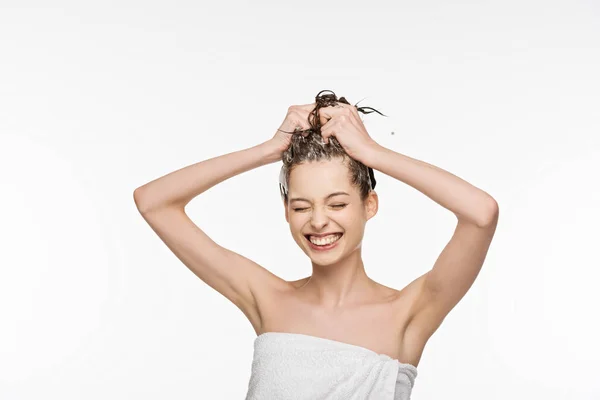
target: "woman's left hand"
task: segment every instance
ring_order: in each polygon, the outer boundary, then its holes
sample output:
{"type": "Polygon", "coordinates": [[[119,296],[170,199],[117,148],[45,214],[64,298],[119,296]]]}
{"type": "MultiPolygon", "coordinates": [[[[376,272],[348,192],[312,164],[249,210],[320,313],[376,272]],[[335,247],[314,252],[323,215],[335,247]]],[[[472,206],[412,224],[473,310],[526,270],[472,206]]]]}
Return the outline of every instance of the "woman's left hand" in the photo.
{"type": "Polygon", "coordinates": [[[359,115],[357,110],[354,106],[342,103],[337,103],[337,105],[325,107],[319,109],[320,121],[322,125],[321,130],[321,135],[325,144],[329,142],[329,137],[334,136],[350,157],[361,162],[366,165],[365,161],[369,152],[379,145],[369,135],[359,115]]]}

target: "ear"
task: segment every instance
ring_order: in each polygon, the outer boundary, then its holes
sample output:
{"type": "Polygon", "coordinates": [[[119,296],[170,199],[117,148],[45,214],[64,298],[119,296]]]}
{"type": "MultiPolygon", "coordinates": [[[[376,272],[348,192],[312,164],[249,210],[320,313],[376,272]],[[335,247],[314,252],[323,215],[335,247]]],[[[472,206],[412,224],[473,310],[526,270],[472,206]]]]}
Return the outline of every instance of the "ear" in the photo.
{"type": "Polygon", "coordinates": [[[371,190],[368,195],[368,196],[365,200],[365,210],[367,218],[367,220],[371,219],[373,217],[377,214],[378,208],[378,196],[376,192],[372,190],[371,190]]]}

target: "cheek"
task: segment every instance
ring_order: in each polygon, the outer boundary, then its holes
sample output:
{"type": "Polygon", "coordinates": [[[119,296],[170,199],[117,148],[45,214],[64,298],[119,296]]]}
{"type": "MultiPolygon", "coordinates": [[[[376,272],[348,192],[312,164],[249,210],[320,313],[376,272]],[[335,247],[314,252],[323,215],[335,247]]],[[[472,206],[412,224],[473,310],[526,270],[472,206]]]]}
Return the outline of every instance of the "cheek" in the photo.
{"type": "Polygon", "coordinates": [[[289,221],[288,220],[290,232],[295,236],[302,234],[300,233],[305,229],[306,225],[310,223],[310,219],[300,215],[295,214],[297,215],[290,214],[289,221]]]}
{"type": "Polygon", "coordinates": [[[355,211],[342,215],[340,219],[341,224],[343,220],[343,223],[350,227],[354,227],[362,225],[363,221],[362,215],[355,211]]]}
{"type": "Polygon", "coordinates": [[[288,221],[292,229],[297,229],[301,227],[307,222],[310,220],[307,217],[297,213],[291,212],[289,215],[288,221]]]}
{"type": "Polygon", "coordinates": [[[363,235],[365,226],[365,222],[361,215],[353,214],[343,221],[343,227],[347,230],[350,235],[354,237],[358,237],[363,235]]]}

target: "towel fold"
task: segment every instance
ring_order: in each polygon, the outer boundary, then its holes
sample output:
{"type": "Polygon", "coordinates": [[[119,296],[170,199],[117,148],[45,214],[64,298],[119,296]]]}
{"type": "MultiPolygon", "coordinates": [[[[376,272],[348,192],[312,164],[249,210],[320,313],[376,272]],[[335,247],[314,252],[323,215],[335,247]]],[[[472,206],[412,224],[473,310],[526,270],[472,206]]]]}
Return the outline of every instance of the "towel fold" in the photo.
{"type": "Polygon", "coordinates": [[[266,332],[255,338],[251,375],[246,400],[409,400],[417,373],[417,368],[410,364],[402,363],[390,357],[359,346],[303,334],[276,332],[266,332]]]}

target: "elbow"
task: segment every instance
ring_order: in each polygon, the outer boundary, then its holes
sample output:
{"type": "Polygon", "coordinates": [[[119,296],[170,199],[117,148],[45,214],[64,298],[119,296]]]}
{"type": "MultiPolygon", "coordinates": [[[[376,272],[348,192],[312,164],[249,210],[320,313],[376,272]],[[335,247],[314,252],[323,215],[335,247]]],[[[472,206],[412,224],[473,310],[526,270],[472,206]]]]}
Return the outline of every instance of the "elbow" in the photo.
{"type": "Polygon", "coordinates": [[[135,189],[133,193],[134,202],[139,212],[142,213],[147,212],[148,206],[147,202],[144,197],[142,187],[138,187],[140,188],[135,189]]]}
{"type": "Polygon", "coordinates": [[[149,197],[148,193],[145,193],[146,188],[140,187],[135,189],[133,195],[135,204],[138,210],[141,214],[145,214],[159,210],[169,208],[177,208],[184,209],[187,203],[177,202],[172,202],[166,203],[160,199],[149,197]]]}
{"type": "Polygon", "coordinates": [[[477,225],[482,228],[487,228],[496,225],[498,220],[499,214],[499,207],[497,201],[493,197],[489,197],[486,201],[485,210],[481,214],[480,218],[477,222],[477,225]]]}

